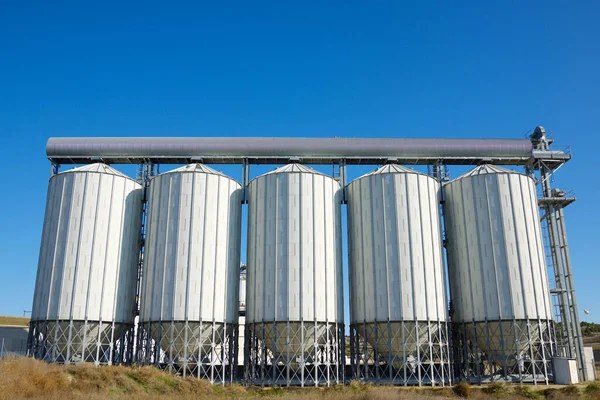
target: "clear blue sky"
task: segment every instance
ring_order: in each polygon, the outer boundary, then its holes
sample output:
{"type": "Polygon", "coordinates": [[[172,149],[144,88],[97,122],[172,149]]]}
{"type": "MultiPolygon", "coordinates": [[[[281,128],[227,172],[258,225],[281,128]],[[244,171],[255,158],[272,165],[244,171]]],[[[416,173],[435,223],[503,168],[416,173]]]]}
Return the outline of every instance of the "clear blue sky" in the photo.
{"type": "MultiPolygon", "coordinates": [[[[598,240],[600,231],[599,186],[594,181],[598,151],[592,147],[599,142],[600,88],[600,3],[593,1],[561,2],[443,2],[327,2],[213,2],[192,6],[168,2],[108,2],[3,2],[0,6],[0,126],[3,173],[0,200],[0,315],[20,315],[31,308],[50,164],[45,157],[45,143],[50,136],[257,136],[380,137],[522,137],[537,125],[544,125],[559,145],[572,145],[573,159],[558,172],[555,185],[576,190],[578,201],[566,211],[579,304],[593,312],[585,320],[600,322],[598,240]]],[[[365,171],[352,170],[351,178],[365,171]]]]}

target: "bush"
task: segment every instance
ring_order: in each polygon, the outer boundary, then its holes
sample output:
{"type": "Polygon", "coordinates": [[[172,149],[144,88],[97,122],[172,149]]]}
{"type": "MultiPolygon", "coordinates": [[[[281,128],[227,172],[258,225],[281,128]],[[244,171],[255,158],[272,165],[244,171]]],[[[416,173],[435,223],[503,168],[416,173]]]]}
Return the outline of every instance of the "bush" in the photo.
{"type": "Polygon", "coordinates": [[[499,382],[495,382],[482,389],[482,391],[487,394],[491,395],[495,397],[501,397],[507,394],[508,392],[508,388],[503,383],[499,382]]]}
{"type": "Polygon", "coordinates": [[[596,383],[592,383],[588,385],[587,385],[583,392],[587,395],[589,395],[600,394],[600,385],[596,383]]]}
{"type": "Polygon", "coordinates": [[[564,393],[568,395],[577,396],[579,396],[580,392],[578,387],[574,385],[569,385],[564,387],[560,390],[564,393]]]}
{"type": "Polygon", "coordinates": [[[349,388],[354,392],[360,392],[364,391],[368,389],[368,386],[365,384],[357,380],[352,380],[349,385],[349,388]]]}
{"type": "Polygon", "coordinates": [[[471,388],[469,384],[465,382],[461,382],[454,386],[454,392],[457,396],[465,398],[469,397],[471,393],[471,388]]]}
{"type": "Polygon", "coordinates": [[[542,394],[538,392],[532,390],[529,386],[520,385],[515,387],[514,392],[521,397],[529,399],[537,399],[543,396],[542,395],[542,394]]]}

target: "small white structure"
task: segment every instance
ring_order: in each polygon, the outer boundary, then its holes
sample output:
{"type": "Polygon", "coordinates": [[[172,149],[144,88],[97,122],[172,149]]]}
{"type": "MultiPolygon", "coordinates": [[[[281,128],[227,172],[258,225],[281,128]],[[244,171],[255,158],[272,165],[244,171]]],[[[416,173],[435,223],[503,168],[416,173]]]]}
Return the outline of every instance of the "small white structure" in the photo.
{"type": "Polygon", "coordinates": [[[246,328],[246,349],[245,371],[248,382],[252,384],[303,385],[316,385],[336,383],[343,380],[343,345],[344,341],[342,288],[341,223],[340,211],[341,195],[339,183],[331,177],[299,164],[290,164],[254,179],[249,185],[246,328]]]}
{"type": "Polygon", "coordinates": [[[587,376],[589,381],[596,381],[596,361],[594,355],[594,351],[593,347],[584,347],[584,351],[585,361],[584,367],[587,371],[587,376]]]}
{"type": "Polygon", "coordinates": [[[239,311],[238,334],[237,360],[237,364],[239,368],[243,368],[244,364],[245,328],[246,302],[246,280],[247,274],[246,265],[242,264],[241,267],[239,285],[239,311]]]}
{"type": "Polygon", "coordinates": [[[132,340],[132,328],[135,312],[135,298],[140,242],[142,188],[138,183],[107,165],[98,163],[59,173],[50,178],[30,328],[31,338],[29,352],[36,357],[59,363],[87,361],[102,365],[128,361],[132,340]]]}
{"type": "Polygon", "coordinates": [[[202,164],[191,164],[157,176],[149,184],[147,235],[142,283],[140,315],[142,357],[145,362],[168,368],[184,375],[192,375],[215,382],[229,380],[233,375],[238,317],[238,287],[240,262],[241,186],[234,180],[202,164]]]}

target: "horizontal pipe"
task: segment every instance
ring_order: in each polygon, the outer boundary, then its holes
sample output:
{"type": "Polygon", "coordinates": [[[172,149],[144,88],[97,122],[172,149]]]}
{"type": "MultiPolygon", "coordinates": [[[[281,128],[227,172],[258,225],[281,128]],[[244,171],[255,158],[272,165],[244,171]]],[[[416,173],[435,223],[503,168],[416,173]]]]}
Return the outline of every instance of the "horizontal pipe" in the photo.
{"type": "Polygon", "coordinates": [[[186,158],[199,157],[249,157],[358,157],[373,158],[378,157],[423,158],[460,158],[531,157],[533,148],[531,141],[524,139],[448,139],[380,138],[287,138],[265,137],[196,137],[192,138],[140,137],[117,138],[97,137],[95,138],[50,138],[47,143],[46,152],[49,159],[77,159],[89,157],[125,158],[164,157],[186,158]]]}

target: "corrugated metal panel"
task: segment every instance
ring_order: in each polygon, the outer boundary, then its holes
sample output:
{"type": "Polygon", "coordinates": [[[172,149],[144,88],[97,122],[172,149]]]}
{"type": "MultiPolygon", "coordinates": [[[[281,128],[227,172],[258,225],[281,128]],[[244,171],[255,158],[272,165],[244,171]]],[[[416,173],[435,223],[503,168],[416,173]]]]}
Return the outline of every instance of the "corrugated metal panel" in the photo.
{"type": "Polygon", "coordinates": [[[527,176],[507,170],[482,166],[444,186],[449,273],[455,321],[460,322],[523,319],[551,319],[548,281],[536,198],[534,181],[527,176]]]}
{"type": "Polygon", "coordinates": [[[142,321],[212,321],[225,323],[237,323],[238,313],[238,291],[241,217],[241,186],[233,180],[205,166],[199,165],[190,165],[155,177],[150,183],[148,222],[140,316],[142,321]]]}
{"type": "Polygon", "coordinates": [[[343,321],[342,297],[341,228],[340,208],[341,196],[339,183],[327,176],[311,172],[288,173],[286,168],[256,178],[249,184],[248,285],[247,323],[266,321],[343,321]]]}
{"type": "Polygon", "coordinates": [[[141,223],[141,186],[114,169],[103,164],[95,164],[61,173],[50,179],[32,314],[32,320],[82,320],[132,323],[139,251],[139,231],[141,223]]]}
{"type": "Polygon", "coordinates": [[[412,171],[392,169],[386,166],[386,172],[372,173],[352,182],[348,187],[349,267],[351,279],[352,323],[381,321],[422,320],[445,321],[447,317],[445,295],[438,197],[439,185],[435,179],[412,171]]]}

